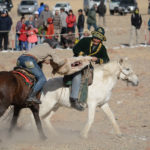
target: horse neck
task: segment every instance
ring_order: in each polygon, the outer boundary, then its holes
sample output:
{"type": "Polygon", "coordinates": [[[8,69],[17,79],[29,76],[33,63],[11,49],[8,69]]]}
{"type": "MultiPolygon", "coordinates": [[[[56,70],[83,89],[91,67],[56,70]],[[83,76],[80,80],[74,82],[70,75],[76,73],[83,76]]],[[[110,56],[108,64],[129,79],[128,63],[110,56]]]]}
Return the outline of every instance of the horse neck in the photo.
{"type": "Polygon", "coordinates": [[[94,75],[94,79],[95,83],[98,82],[100,82],[101,81],[106,83],[106,81],[110,82],[114,84],[116,83],[118,75],[120,70],[119,66],[117,62],[110,62],[108,63],[103,65],[103,66],[96,68],[95,67],[94,75]]]}

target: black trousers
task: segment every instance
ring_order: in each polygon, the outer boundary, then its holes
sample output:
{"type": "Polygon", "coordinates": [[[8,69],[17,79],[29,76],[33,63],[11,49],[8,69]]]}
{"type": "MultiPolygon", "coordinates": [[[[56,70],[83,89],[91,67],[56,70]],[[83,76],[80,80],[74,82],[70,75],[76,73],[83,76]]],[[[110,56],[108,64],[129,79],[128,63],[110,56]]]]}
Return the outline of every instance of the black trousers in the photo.
{"type": "Polygon", "coordinates": [[[0,32],[0,49],[2,49],[2,42],[4,38],[4,50],[7,50],[8,46],[8,32],[2,32],[4,33],[0,32]]]}
{"type": "Polygon", "coordinates": [[[66,27],[62,27],[61,32],[61,42],[60,42],[62,46],[63,44],[64,48],[66,46],[66,42],[67,42],[65,37],[67,36],[64,37],[62,34],[66,34],[67,32],[67,28],[66,27]]]}

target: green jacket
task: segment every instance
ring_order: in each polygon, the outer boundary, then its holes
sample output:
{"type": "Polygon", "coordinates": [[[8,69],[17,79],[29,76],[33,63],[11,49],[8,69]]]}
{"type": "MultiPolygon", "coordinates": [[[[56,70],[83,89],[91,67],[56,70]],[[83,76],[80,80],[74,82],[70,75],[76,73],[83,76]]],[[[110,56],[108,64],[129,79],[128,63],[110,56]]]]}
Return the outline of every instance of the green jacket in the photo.
{"type": "Polygon", "coordinates": [[[94,8],[91,8],[88,13],[87,20],[87,24],[96,24],[96,12],[94,8]]]}
{"type": "Polygon", "coordinates": [[[74,46],[73,50],[74,56],[93,56],[98,58],[98,59],[96,63],[103,64],[101,63],[106,63],[110,60],[109,59],[106,48],[105,47],[103,44],[104,43],[101,43],[97,46],[94,48],[93,47],[91,41],[92,43],[92,37],[86,37],[82,39],[74,46]]]}

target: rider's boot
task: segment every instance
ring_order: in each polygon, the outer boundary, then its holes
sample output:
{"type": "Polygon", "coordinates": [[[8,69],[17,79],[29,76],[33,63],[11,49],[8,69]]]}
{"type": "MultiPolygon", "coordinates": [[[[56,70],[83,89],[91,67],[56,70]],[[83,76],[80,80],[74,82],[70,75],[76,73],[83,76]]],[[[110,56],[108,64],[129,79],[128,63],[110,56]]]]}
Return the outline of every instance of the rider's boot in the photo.
{"type": "Polygon", "coordinates": [[[84,107],[80,105],[80,102],[79,104],[78,99],[72,98],[70,98],[71,106],[72,107],[80,111],[83,111],[84,109],[84,107]]]}
{"type": "Polygon", "coordinates": [[[36,95],[33,91],[33,94],[32,92],[26,100],[28,102],[34,102],[38,104],[41,104],[41,101],[40,100],[36,98],[36,95]]]}

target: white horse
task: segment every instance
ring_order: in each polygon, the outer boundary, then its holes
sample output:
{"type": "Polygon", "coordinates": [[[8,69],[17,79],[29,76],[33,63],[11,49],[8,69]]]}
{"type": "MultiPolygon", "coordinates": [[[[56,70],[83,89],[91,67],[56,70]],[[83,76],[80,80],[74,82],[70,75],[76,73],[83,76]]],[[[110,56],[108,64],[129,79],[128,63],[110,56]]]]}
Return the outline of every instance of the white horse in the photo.
{"type": "MultiPolygon", "coordinates": [[[[82,137],[86,138],[88,137],[88,133],[94,120],[95,112],[97,106],[99,106],[105,113],[108,117],[112,123],[117,134],[121,136],[121,132],[113,114],[109,106],[108,102],[110,98],[112,90],[116,83],[118,79],[123,79],[121,80],[125,81],[133,83],[131,84],[137,86],[139,81],[138,82],[138,77],[137,77],[129,66],[126,62],[122,60],[118,62],[117,61],[111,62],[95,68],[94,72],[94,76],[93,83],[89,88],[87,104],[88,108],[88,119],[86,124],[84,128],[81,133],[82,137]]],[[[54,131],[54,129],[50,121],[50,119],[54,112],[56,112],[60,106],[71,107],[69,99],[69,88],[63,86],[63,78],[61,77],[57,77],[55,78],[47,80],[49,81],[45,84],[41,98],[42,103],[40,106],[40,116],[42,120],[46,123],[49,128],[49,129],[54,131]]]]}

